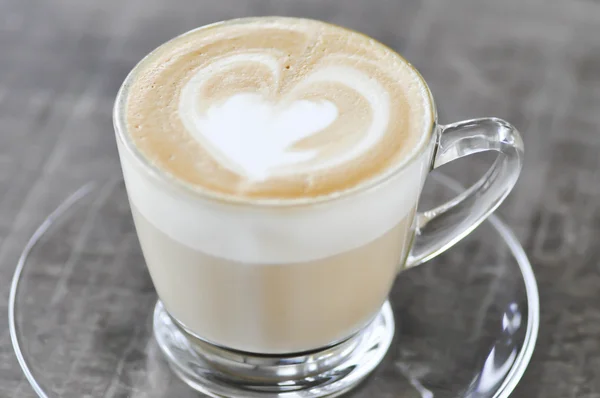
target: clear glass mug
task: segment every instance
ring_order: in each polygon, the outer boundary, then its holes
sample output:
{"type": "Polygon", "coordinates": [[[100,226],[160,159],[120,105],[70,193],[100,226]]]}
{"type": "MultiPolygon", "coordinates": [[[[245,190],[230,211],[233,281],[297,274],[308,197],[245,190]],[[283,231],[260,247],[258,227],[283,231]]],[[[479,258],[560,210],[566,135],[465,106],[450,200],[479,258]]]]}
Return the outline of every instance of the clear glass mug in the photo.
{"type": "Polygon", "coordinates": [[[429,134],[410,160],[388,174],[335,197],[282,201],[221,199],[184,184],[146,160],[129,138],[124,112],[129,87],[139,65],[128,75],[117,96],[113,114],[121,165],[141,247],[160,300],[154,314],[154,334],[172,369],[193,388],[215,396],[253,397],[272,396],[314,397],[340,395],[366,376],[383,358],[394,332],[393,316],[386,300],[397,272],[421,264],[451,246],[471,231],[499,206],[514,186],[523,164],[523,143],[517,130],[504,120],[489,118],[470,120],[448,125],[438,125],[432,95],[429,134]],[[427,173],[453,160],[482,151],[498,151],[497,159],[476,184],[446,204],[422,213],[415,212],[427,173]]]}

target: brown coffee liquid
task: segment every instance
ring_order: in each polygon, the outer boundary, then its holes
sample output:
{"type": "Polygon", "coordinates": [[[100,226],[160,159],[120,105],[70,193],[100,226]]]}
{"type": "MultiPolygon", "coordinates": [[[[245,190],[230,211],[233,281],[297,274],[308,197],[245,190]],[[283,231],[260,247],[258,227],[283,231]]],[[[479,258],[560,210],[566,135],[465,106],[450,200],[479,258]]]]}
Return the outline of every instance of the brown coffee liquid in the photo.
{"type": "Polygon", "coordinates": [[[239,198],[262,198],[279,199],[316,197],[344,191],[399,167],[424,145],[431,130],[432,114],[429,94],[422,80],[410,65],[392,50],[364,35],[319,21],[278,17],[264,17],[236,20],[204,27],[178,37],[158,48],[137,66],[127,93],[126,116],[128,133],[133,143],[146,158],[166,173],[198,189],[239,198]]]}

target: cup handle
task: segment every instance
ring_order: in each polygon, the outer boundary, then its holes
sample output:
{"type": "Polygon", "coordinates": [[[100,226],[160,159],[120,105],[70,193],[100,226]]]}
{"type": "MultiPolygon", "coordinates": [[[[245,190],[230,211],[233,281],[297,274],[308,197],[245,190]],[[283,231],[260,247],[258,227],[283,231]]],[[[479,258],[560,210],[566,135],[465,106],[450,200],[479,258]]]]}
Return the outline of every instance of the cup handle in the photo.
{"type": "Polygon", "coordinates": [[[472,231],[492,213],[503,201],[515,185],[523,165],[524,144],[519,133],[509,122],[495,118],[482,118],[459,122],[441,127],[436,146],[432,165],[434,169],[454,160],[468,155],[485,151],[495,151],[500,152],[492,166],[477,183],[450,201],[440,206],[416,215],[415,221],[416,225],[415,238],[404,269],[418,265],[436,256],[452,246],[472,231]]]}

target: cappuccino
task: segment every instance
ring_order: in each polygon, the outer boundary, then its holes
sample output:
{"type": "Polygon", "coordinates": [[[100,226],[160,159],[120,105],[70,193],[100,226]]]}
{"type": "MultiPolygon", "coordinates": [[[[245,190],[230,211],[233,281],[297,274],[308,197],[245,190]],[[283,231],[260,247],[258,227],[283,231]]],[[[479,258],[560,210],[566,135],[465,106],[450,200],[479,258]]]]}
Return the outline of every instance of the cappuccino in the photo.
{"type": "Polygon", "coordinates": [[[278,17],[232,20],[191,31],[159,47],[136,67],[123,86],[116,108],[117,125],[125,126],[117,141],[126,185],[141,246],[157,292],[169,314],[190,333],[210,343],[237,350],[268,354],[292,353],[318,349],[345,339],[365,326],[382,307],[400,264],[404,263],[414,232],[413,221],[416,203],[431,162],[431,134],[434,124],[431,98],[424,82],[409,64],[387,47],[359,33],[318,21],[278,17]]]}
{"type": "Polygon", "coordinates": [[[142,62],[129,89],[126,114],[128,130],[134,144],[148,160],[173,177],[199,189],[238,198],[286,198],[315,197],[347,190],[399,166],[417,152],[426,143],[431,127],[431,106],[427,90],[415,70],[397,54],[374,40],[358,33],[317,21],[273,17],[236,20],[199,29],[180,36],[155,51],[142,62]]]}

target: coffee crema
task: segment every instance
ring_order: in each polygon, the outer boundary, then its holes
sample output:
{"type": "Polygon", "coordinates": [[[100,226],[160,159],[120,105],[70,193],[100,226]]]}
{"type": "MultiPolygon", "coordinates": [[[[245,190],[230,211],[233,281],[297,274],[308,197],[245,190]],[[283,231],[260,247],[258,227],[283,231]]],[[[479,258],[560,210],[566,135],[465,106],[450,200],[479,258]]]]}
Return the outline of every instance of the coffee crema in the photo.
{"type": "Polygon", "coordinates": [[[278,199],[314,197],[345,191],[400,167],[427,143],[432,126],[432,107],[428,90],[416,71],[396,53],[374,40],[359,33],[322,22],[304,19],[276,17],[261,17],[235,20],[208,26],[186,33],[158,48],[139,64],[128,89],[125,115],[128,133],[133,143],[146,158],[158,168],[189,185],[212,192],[236,197],[278,199]]]}

